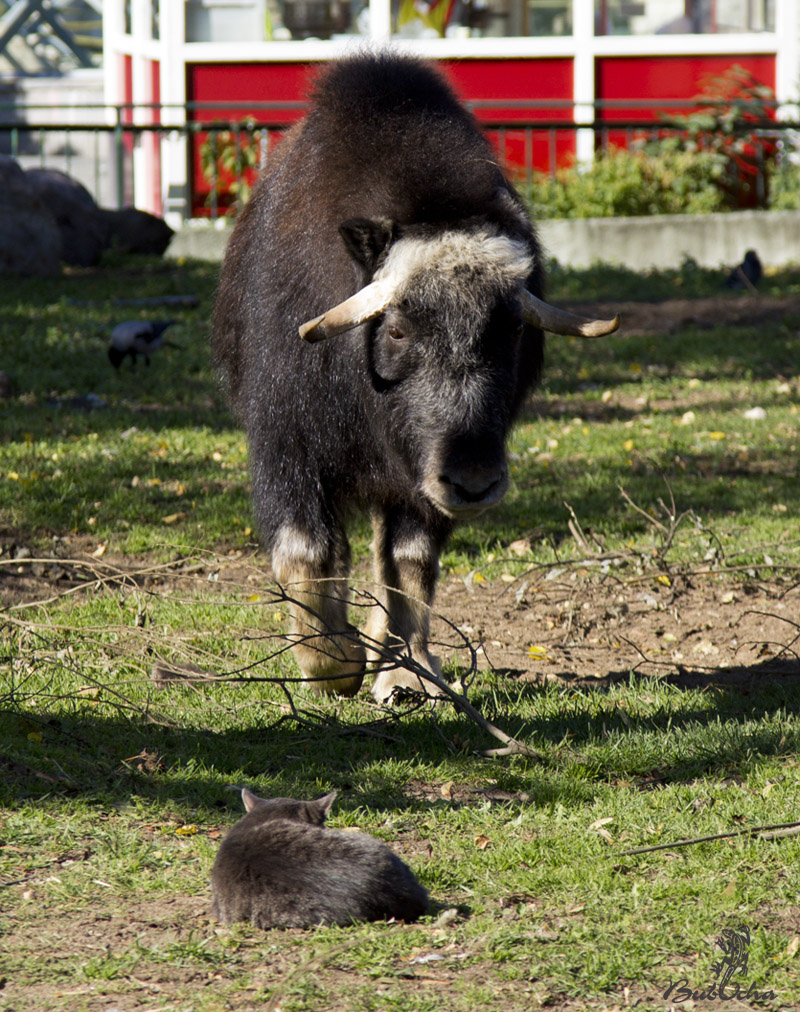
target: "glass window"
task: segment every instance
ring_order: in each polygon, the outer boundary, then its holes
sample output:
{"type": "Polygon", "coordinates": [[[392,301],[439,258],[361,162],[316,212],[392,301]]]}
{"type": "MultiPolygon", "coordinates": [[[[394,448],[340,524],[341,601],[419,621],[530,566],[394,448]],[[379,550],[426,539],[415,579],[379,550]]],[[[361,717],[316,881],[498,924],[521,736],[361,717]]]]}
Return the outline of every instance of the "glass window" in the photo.
{"type": "Polygon", "coordinates": [[[740,32],[774,31],[775,15],[775,0],[596,0],[596,34],[603,35],[683,34],[706,34],[740,32]]]}
{"type": "Polygon", "coordinates": [[[572,0],[392,0],[392,18],[394,34],[399,37],[414,38],[428,38],[445,37],[449,38],[519,36],[542,36],[569,35],[572,31],[572,0]]]}
{"type": "Polygon", "coordinates": [[[368,0],[186,0],[186,37],[188,42],[228,42],[245,41],[323,39],[334,38],[339,35],[368,34],[368,0]]]}
{"type": "Polygon", "coordinates": [[[280,39],[334,38],[340,35],[367,35],[369,30],[367,0],[271,0],[268,4],[273,38],[280,39]]]}

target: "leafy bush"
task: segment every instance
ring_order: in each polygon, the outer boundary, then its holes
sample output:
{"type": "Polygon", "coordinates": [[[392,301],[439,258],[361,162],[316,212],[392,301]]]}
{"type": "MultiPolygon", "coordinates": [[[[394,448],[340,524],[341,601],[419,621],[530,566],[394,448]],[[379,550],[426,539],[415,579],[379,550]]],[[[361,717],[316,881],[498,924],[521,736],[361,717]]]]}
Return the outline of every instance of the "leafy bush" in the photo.
{"type": "Polygon", "coordinates": [[[768,204],[771,209],[778,210],[800,210],[800,165],[783,153],[771,178],[768,199],[768,204]]]}
{"type": "Polygon", "coordinates": [[[532,208],[538,217],[596,217],[683,213],[695,214],[749,207],[800,209],[800,169],[787,153],[785,140],[776,143],[773,117],[776,104],[774,93],[740,66],[733,66],[722,74],[709,79],[697,99],[697,106],[688,116],[673,115],[658,130],[658,138],[641,138],[629,149],[613,149],[597,155],[592,166],[574,166],[557,172],[555,177],[536,176],[529,195],[532,208]]]}
{"type": "Polygon", "coordinates": [[[200,139],[199,150],[200,164],[203,175],[208,182],[211,190],[206,202],[210,204],[213,198],[221,210],[235,212],[248,201],[259,170],[265,163],[270,144],[269,131],[256,129],[252,122],[245,122],[238,130],[226,129],[212,130],[200,139]]]}
{"type": "Polygon", "coordinates": [[[771,88],[762,84],[745,68],[735,64],[719,75],[709,77],[695,100],[699,105],[688,115],[670,115],[669,126],[678,130],[665,140],[660,139],[650,143],[647,150],[661,156],[665,150],[701,153],[711,158],[715,167],[715,185],[721,190],[726,208],[753,208],[766,206],[769,178],[775,169],[778,146],[770,129],[776,106],[775,94],[771,88]]]}
{"type": "Polygon", "coordinates": [[[537,218],[567,218],[688,213],[707,213],[724,209],[724,196],[715,183],[722,169],[712,154],[700,151],[666,151],[658,156],[647,152],[612,148],[597,156],[591,166],[574,166],[558,171],[555,176],[536,175],[529,194],[531,207],[537,218]]]}

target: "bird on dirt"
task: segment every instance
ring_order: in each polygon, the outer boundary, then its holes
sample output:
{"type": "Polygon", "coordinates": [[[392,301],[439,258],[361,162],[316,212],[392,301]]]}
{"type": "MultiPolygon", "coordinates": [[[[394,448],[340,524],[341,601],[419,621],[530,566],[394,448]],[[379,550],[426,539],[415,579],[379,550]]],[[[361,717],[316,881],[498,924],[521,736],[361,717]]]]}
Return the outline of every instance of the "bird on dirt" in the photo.
{"type": "Polygon", "coordinates": [[[146,365],[150,365],[150,355],[159,348],[166,346],[175,348],[180,347],[165,339],[164,331],[175,323],[175,320],[159,321],[141,321],[129,320],[118,324],[112,329],[108,357],[114,367],[118,368],[126,356],[130,355],[132,367],[135,366],[137,355],[143,355],[146,365]]]}
{"type": "Polygon", "coordinates": [[[735,290],[749,289],[754,290],[761,279],[763,272],[762,264],[755,250],[748,250],[745,254],[743,262],[732,270],[725,281],[725,287],[735,290]]]}

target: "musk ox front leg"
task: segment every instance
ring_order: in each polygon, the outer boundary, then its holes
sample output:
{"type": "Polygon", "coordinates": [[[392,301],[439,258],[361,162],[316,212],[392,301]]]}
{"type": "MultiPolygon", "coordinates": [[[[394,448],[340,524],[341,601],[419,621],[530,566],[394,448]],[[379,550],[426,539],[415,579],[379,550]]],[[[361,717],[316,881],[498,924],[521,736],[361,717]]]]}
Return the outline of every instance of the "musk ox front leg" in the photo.
{"type": "Polygon", "coordinates": [[[320,532],[312,533],[292,524],[283,524],[277,531],[271,546],[272,567],[275,578],[284,588],[291,601],[293,651],[304,677],[317,693],[352,695],[358,692],[363,679],[366,657],[365,650],[357,640],[356,631],[347,621],[349,551],[344,534],[331,538],[323,538],[320,532]]]}
{"type": "MultiPolygon", "coordinates": [[[[410,653],[414,660],[437,675],[440,671],[439,659],[430,654],[428,641],[431,610],[439,568],[439,554],[449,531],[426,525],[422,518],[399,508],[388,508],[373,516],[375,575],[379,605],[373,609],[366,630],[367,641],[376,645],[370,660],[380,660],[380,647],[391,646],[410,653]]],[[[407,688],[436,694],[436,687],[422,681],[415,672],[399,669],[389,669],[378,672],[371,693],[378,702],[388,702],[396,688],[407,688]]]]}

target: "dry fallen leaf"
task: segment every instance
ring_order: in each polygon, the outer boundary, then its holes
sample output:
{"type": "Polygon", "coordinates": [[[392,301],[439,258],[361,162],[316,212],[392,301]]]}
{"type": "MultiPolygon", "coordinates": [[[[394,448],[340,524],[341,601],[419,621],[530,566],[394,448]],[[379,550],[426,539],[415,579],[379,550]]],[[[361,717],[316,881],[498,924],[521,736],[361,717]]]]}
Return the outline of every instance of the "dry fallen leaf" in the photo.
{"type": "Polygon", "coordinates": [[[175,524],[180,520],[186,517],[186,512],[177,512],[179,513],[172,514],[162,517],[162,523],[169,525],[175,524]]]}
{"type": "Polygon", "coordinates": [[[483,835],[479,835],[475,837],[475,845],[477,849],[484,850],[491,844],[491,839],[483,835]]]}

